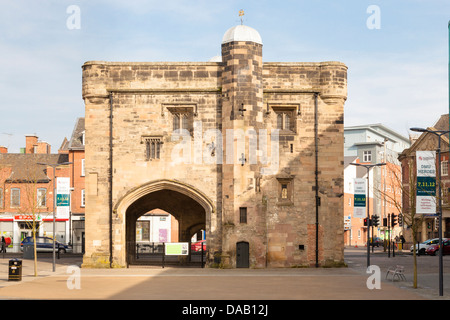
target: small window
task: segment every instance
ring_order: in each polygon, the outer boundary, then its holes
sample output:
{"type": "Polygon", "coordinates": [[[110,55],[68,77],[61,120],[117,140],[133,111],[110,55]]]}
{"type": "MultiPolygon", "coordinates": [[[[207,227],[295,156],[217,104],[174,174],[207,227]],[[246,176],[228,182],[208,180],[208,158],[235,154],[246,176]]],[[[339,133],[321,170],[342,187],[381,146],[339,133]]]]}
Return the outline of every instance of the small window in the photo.
{"type": "Polygon", "coordinates": [[[160,159],[161,157],[161,151],[162,141],[161,137],[146,137],[144,140],[146,147],[146,160],[160,159]]]}
{"type": "Polygon", "coordinates": [[[247,223],[247,207],[243,207],[239,208],[240,212],[240,223],[247,223]]]}
{"type": "Polygon", "coordinates": [[[81,162],[81,176],[83,176],[84,178],[85,174],[85,159],[82,159],[81,162]]]}
{"type": "Polygon", "coordinates": [[[11,202],[10,207],[20,207],[20,189],[18,188],[12,188],[11,191],[11,202]]]}
{"type": "Polygon", "coordinates": [[[297,129],[296,127],[297,117],[300,116],[300,104],[287,104],[285,105],[272,105],[270,106],[274,112],[273,120],[276,124],[276,129],[280,129],[280,134],[295,134],[297,129]]]}
{"type": "Polygon", "coordinates": [[[81,192],[81,207],[85,207],[85,189],[82,189],[81,192]]]}
{"type": "Polygon", "coordinates": [[[138,221],[140,220],[136,221],[136,241],[150,241],[150,221],[138,221]]]}
{"type": "Polygon", "coordinates": [[[363,154],[363,162],[372,162],[372,155],[371,151],[364,151],[363,154]]]}
{"type": "Polygon", "coordinates": [[[190,134],[193,130],[193,116],[192,112],[182,111],[178,112],[174,112],[172,113],[172,117],[173,131],[175,131],[180,129],[187,130],[190,134]]]}
{"type": "Polygon", "coordinates": [[[448,161],[442,161],[441,164],[441,173],[443,176],[447,176],[448,174],[448,161]]]}
{"type": "Polygon", "coordinates": [[[280,110],[281,111],[276,111],[277,119],[277,128],[281,131],[289,131],[294,132],[295,130],[294,121],[292,120],[293,118],[293,112],[289,110],[282,111],[280,110]]]}
{"type": "Polygon", "coordinates": [[[292,195],[293,191],[292,178],[277,178],[277,179],[279,183],[279,193],[278,197],[279,201],[279,204],[288,204],[292,202],[292,195]]]}
{"type": "Polygon", "coordinates": [[[46,207],[46,194],[47,190],[44,188],[39,188],[37,191],[37,207],[46,207]]]}

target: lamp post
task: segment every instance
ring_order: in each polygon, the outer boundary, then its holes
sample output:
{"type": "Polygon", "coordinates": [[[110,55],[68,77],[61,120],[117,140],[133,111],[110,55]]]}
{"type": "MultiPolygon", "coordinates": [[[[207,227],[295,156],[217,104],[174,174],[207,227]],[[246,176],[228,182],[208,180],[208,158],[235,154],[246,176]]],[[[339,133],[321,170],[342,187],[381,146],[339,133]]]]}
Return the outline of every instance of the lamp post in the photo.
{"type": "Polygon", "coordinates": [[[56,229],[55,231],[56,219],[56,212],[55,208],[56,200],[56,189],[55,185],[56,175],[55,170],[58,166],[71,164],[74,162],[64,162],[62,163],[36,163],[39,165],[44,165],[49,166],[53,168],[53,272],[55,272],[56,260],[55,247],[56,229]]]}
{"type": "Polygon", "coordinates": [[[438,158],[437,163],[438,169],[437,167],[438,175],[438,210],[437,215],[439,219],[439,232],[438,230],[439,236],[439,295],[443,297],[443,257],[442,234],[442,209],[441,186],[441,136],[450,132],[445,130],[432,130],[421,128],[414,127],[409,129],[412,131],[419,132],[425,133],[424,132],[433,134],[438,137],[438,158]]]}
{"type": "Polygon", "coordinates": [[[369,170],[374,167],[386,165],[386,163],[369,164],[353,163],[349,163],[352,165],[358,166],[365,167],[367,171],[367,194],[366,198],[367,214],[367,267],[371,266],[370,265],[370,229],[369,200],[369,195],[370,197],[369,190],[369,170]]]}

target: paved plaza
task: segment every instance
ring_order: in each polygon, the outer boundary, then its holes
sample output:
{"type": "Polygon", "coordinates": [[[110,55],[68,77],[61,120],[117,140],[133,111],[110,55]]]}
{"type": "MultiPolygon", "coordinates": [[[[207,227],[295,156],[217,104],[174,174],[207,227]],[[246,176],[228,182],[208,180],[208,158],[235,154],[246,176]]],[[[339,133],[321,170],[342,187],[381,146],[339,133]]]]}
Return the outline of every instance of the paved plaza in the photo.
{"type": "MultiPolygon", "coordinates": [[[[386,254],[379,249],[371,255],[371,261],[380,268],[381,288],[368,289],[367,280],[372,275],[365,272],[366,257],[364,248],[358,249],[348,248],[346,252],[347,268],[300,268],[278,269],[226,269],[162,267],[132,267],[124,269],[79,269],[81,262],[81,256],[66,256],[57,260],[55,273],[52,269],[52,256],[38,259],[38,277],[34,276],[33,260],[22,259],[22,281],[8,281],[8,265],[11,257],[0,258],[0,299],[14,300],[19,299],[52,299],[75,300],[81,299],[118,300],[249,300],[257,301],[272,300],[399,300],[450,299],[450,285],[448,277],[444,274],[444,297],[438,297],[438,276],[433,267],[419,276],[419,289],[412,289],[412,270],[408,262],[413,260],[410,255],[397,253],[396,257],[387,258],[386,254]],[[393,281],[385,280],[386,267],[400,263],[405,265],[406,281],[393,281]]],[[[421,263],[427,259],[434,259],[437,263],[437,257],[420,257],[421,263]]]]}

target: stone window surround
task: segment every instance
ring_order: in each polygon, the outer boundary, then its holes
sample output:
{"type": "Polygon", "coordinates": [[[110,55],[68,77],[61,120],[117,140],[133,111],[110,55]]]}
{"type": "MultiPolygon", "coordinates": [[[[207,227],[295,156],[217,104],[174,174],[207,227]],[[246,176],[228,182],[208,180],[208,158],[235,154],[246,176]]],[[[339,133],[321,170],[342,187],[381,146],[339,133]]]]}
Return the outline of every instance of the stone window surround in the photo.
{"type": "Polygon", "coordinates": [[[161,159],[161,146],[163,143],[163,136],[161,135],[147,135],[141,137],[141,144],[145,144],[145,151],[146,161],[157,160],[161,159]],[[151,148],[156,148],[154,149],[151,148]]]}
{"type": "Polygon", "coordinates": [[[292,205],[293,203],[293,181],[294,177],[277,177],[278,187],[278,205],[292,205]]]}
{"type": "Polygon", "coordinates": [[[164,109],[168,110],[170,114],[171,127],[173,130],[180,129],[185,129],[189,131],[192,136],[193,134],[193,118],[199,114],[197,112],[198,108],[197,103],[181,102],[176,102],[172,103],[165,103],[161,104],[161,116],[164,117],[165,115],[164,109]],[[179,118],[179,123],[176,129],[174,122],[177,115],[179,118]],[[183,117],[187,118],[188,123],[183,125],[183,117]],[[184,127],[187,125],[187,128],[184,127]]]}
{"type": "Polygon", "coordinates": [[[267,108],[266,115],[270,115],[272,109],[276,115],[275,120],[275,128],[278,128],[278,117],[280,114],[283,115],[282,123],[283,127],[280,131],[280,135],[292,135],[297,133],[297,120],[301,114],[301,108],[300,103],[267,103],[267,108]],[[289,116],[289,125],[290,129],[286,129],[284,128],[286,121],[286,116],[289,116]]]}

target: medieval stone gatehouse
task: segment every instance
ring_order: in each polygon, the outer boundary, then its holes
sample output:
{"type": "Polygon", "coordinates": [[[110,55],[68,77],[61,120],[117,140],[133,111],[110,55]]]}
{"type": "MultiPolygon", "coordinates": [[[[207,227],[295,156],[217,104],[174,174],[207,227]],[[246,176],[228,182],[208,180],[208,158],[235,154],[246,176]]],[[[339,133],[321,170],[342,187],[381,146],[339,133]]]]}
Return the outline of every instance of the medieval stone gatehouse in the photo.
{"type": "Polygon", "coordinates": [[[83,98],[85,102],[86,156],[86,251],[83,262],[84,267],[124,267],[134,262],[136,218],[155,208],[170,212],[179,222],[179,242],[187,241],[200,229],[205,230],[208,253],[207,264],[218,263],[223,267],[245,267],[256,268],[335,264],[343,262],[343,111],[347,93],[347,67],[340,62],[290,63],[263,62],[261,37],[257,31],[245,25],[238,25],[228,30],[222,38],[222,57],[209,62],[118,62],[90,61],[83,65],[83,98]]]}

